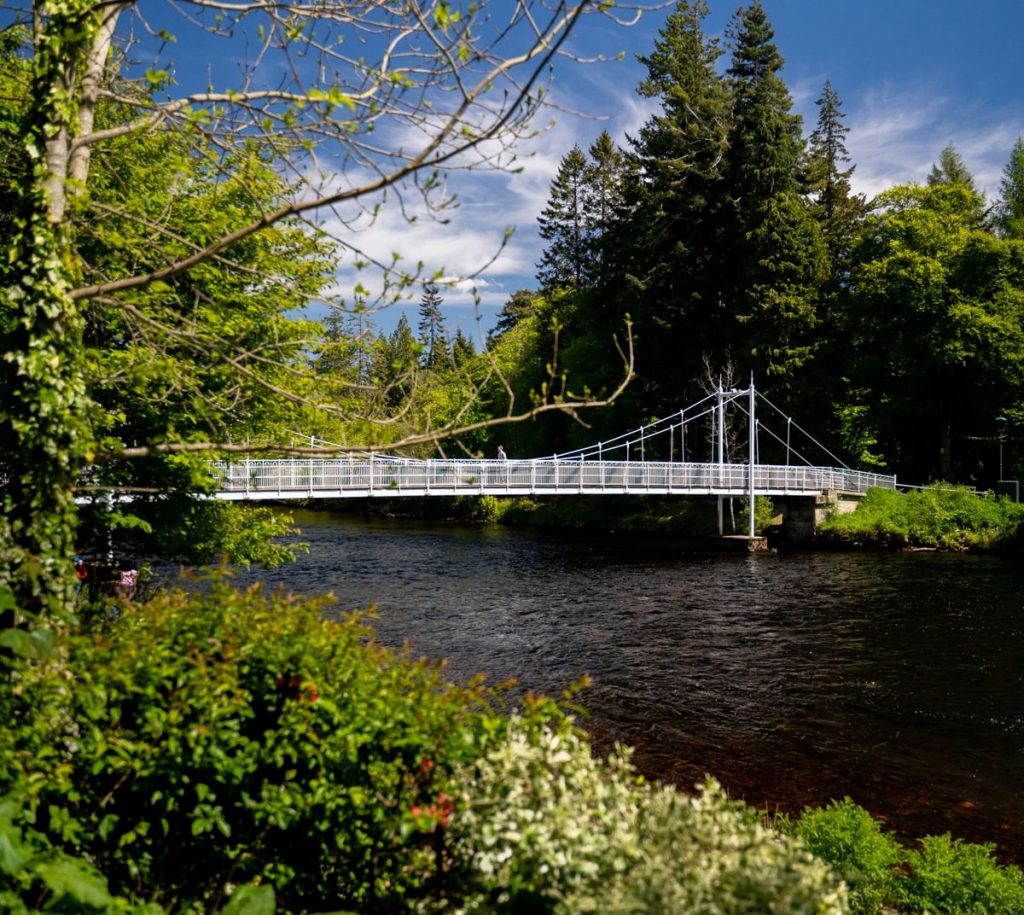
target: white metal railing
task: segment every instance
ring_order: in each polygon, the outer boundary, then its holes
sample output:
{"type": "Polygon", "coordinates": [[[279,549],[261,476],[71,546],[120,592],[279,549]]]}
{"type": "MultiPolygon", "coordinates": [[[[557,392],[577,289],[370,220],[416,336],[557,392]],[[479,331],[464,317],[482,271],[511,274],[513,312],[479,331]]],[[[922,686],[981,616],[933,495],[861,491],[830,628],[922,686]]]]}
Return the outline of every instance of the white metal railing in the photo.
{"type": "MultiPolygon", "coordinates": [[[[326,459],[262,459],[212,463],[212,472],[219,485],[218,497],[228,499],[257,498],[334,498],[399,495],[418,496],[466,494],[521,494],[600,493],[748,495],[751,488],[749,464],[729,464],[631,461],[531,460],[408,460],[384,457],[326,459]]],[[[753,489],[759,494],[777,495],[833,491],[861,493],[872,487],[896,488],[895,477],[844,469],[800,466],[754,465],[753,489]]]]}

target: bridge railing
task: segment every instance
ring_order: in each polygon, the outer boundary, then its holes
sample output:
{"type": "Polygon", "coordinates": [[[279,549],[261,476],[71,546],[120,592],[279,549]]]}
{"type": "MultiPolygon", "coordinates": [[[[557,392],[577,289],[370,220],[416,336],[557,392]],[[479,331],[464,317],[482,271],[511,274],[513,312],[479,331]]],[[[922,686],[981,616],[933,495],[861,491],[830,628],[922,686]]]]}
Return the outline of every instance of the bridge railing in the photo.
{"type": "MultiPolygon", "coordinates": [[[[328,492],[343,495],[482,493],[614,492],[747,493],[750,487],[749,466],[744,464],[555,460],[433,460],[419,461],[377,457],[297,460],[262,459],[215,463],[212,470],[224,493],[251,494],[287,494],[328,492]]],[[[861,492],[876,486],[895,488],[895,477],[842,469],[792,466],[756,465],[754,469],[754,489],[761,493],[814,492],[830,491],[861,492]]]]}

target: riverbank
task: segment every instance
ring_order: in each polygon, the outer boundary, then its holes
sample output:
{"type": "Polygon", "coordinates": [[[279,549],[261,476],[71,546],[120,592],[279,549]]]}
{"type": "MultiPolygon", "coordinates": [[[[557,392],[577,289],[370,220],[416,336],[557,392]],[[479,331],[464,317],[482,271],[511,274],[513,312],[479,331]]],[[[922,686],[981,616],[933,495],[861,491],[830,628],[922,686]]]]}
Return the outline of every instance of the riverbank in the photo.
{"type": "MultiPolygon", "coordinates": [[[[745,500],[725,499],[722,505],[724,541],[719,533],[718,502],[715,498],[693,499],[641,496],[559,496],[502,499],[491,496],[422,499],[364,499],[341,503],[312,503],[312,507],[372,517],[384,517],[464,523],[494,523],[507,526],[624,534],[684,550],[729,549],[729,535],[744,534],[749,524],[745,500]]],[[[912,550],[923,549],[957,552],[1021,553],[1024,548],[1024,505],[967,489],[939,484],[906,492],[878,489],[870,491],[854,512],[833,516],[820,524],[813,539],[800,544],[799,548],[912,550]]],[[[770,499],[759,496],[754,529],[775,545],[780,517],[770,499]]]]}

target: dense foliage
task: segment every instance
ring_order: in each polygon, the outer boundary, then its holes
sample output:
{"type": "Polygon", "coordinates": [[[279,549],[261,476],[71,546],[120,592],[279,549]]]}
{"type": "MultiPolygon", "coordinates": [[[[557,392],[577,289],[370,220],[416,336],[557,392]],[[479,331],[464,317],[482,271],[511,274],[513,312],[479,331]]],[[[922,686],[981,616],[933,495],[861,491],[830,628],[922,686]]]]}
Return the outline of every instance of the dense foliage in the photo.
{"type": "Polygon", "coordinates": [[[846,800],[768,825],[757,812],[731,800],[710,780],[690,795],[641,779],[621,748],[602,761],[574,722],[572,703],[530,696],[510,706],[511,694],[476,681],[460,688],[443,680],[441,666],[382,649],[362,616],[338,613],[322,601],[302,601],[214,583],[198,594],[164,594],[147,605],[120,604],[120,620],[104,615],[68,641],[63,657],[38,645],[35,660],[7,658],[0,712],[0,900],[6,911],[271,913],[275,911],[643,913],[878,912],[883,904],[905,911],[1019,912],[1024,881],[1018,868],[998,866],[991,847],[931,836],[912,849],[903,849],[862,809],[846,800]]]}
{"type": "MultiPolygon", "coordinates": [[[[998,202],[983,199],[957,150],[948,145],[920,181],[890,188],[870,202],[855,193],[840,92],[827,80],[817,101],[818,119],[806,140],[783,77],[784,65],[762,2],[739,8],[723,40],[703,32],[704,0],[679,0],[643,62],[648,72],[636,90],[656,109],[622,151],[574,148],[566,153],[539,221],[546,246],[533,308],[524,311],[522,292],[511,300],[498,349],[517,322],[532,322],[549,343],[551,318],[557,319],[560,365],[572,384],[586,383],[599,393],[614,382],[615,338],[631,319],[636,350],[637,380],[611,410],[586,429],[552,419],[537,433],[521,433],[524,447],[541,438],[540,454],[591,443],[631,427],[641,418],[668,415],[712,388],[718,378],[747,379],[752,371],[776,404],[857,465],[883,468],[917,484],[941,479],[991,489],[1002,474],[1014,479],[1020,472],[1019,434],[1024,398],[1024,254],[1019,229],[1022,195],[1020,140],[1010,152],[998,202]],[[607,162],[614,162],[618,189],[600,223],[594,221],[584,203],[601,195],[607,162]]],[[[513,391],[538,383],[536,349],[520,350],[507,371],[513,391]]]]}
{"type": "Polygon", "coordinates": [[[867,546],[908,547],[928,547],[959,550],[1004,548],[1019,545],[1024,534],[1024,505],[991,494],[979,495],[965,488],[933,486],[904,493],[882,489],[871,489],[854,512],[834,515],[819,526],[818,537],[822,542],[867,546]]]}
{"type": "MultiPolygon", "coordinates": [[[[648,57],[639,93],[658,107],[623,151],[604,133],[590,149],[568,151],[542,215],[541,291],[514,294],[484,352],[444,327],[442,286],[425,284],[418,338],[407,320],[376,336],[361,299],[320,326],[294,317],[330,280],[338,250],[297,215],[323,201],[361,197],[358,180],[338,195],[291,207],[321,133],[340,141],[343,162],[374,161],[373,190],[404,177],[413,153],[358,145],[384,117],[376,103],[359,108],[339,89],[215,94],[209,106],[162,104],[171,76],[156,68],[129,82],[132,58],[110,40],[124,5],[68,0],[35,4],[34,31],[15,20],[0,30],[0,190],[3,496],[0,536],[0,589],[0,905],[12,911],[467,911],[837,912],[852,908],[1013,912],[1024,907],[1021,872],[996,865],[991,848],[933,836],[906,853],[847,801],[784,824],[781,838],[710,782],[693,797],[642,781],[623,752],[598,763],[565,706],[535,698],[504,716],[504,692],[445,683],[438,667],[384,651],[360,619],[324,620],[326,605],[214,586],[197,596],[166,594],[146,606],[108,602],[75,626],[69,558],[76,539],[196,559],[283,560],[279,519],[191,498],[204,484],[205,449],[315,435],[373,446],[422,432],[426,452],[436,429],[471,427],[452,447],[492,455],[499,439],[487,423],[540,405],[608,395],[623,377],[626,333],[634,334],[640,377],[619,404],[586,427],[570,413],[500,434],[511,455],[555,453],[668,411],[714,377],[757,375],[783,406],[828,432],[860,462],[899,470],[902,477],[984,483],[1022,466],[1015,433],[1024,425],[1024,153],[1018,140],[1005,171],[1001,200],[989,207],[951,146],[922,183],[891,188],[869,205],[852,193],[839,94],[827,82],[809,147],[782,76],[783,62],[761,0],[738,10],[723,45],[703,32],[704,0],[679,0],[648,57]],[[131,492],[131,507],[101,499],[77,521],[75,487],[131,492]]],[[[459,85],[460,67],[485,61],[506,72],[494,49],[475,44],[476,5],[457,17],[444,2],[407,34],[433,36],[402,73],[355,67],[357,88],[379,77],[399,123],[425,135],[424,159],[439,165],[522,125],[533,104],[516,93],[479,121],[447,121],[432,135],[426,85],[459,85]]],[[[904,496],[873,491],[857,512],[826,524],[826,535],[843,541],[972,548],[1020,538],[1019,506],[938,488],[904,496]]],[[[298,4],[271,25],[270,48],[316,50],[317,8],[298,4]]],[[[334,3],[328,14],[349,25],[376,10],[334,3]]],[[[258,4],[207,25],[228,35],[258,4]]],[[[562,24],[532,41],[555,48],[562,24]]]]}
{"type": "Polygon", "coordinates": [[[806,808],[798,818],[781,817],[777,823],[783,833],[801,838],[815,855],[832,865],[849,885],[851,911],[857,915],[873,915],[884,910],[914,912],[987,913],[991,915],[1009,915],[1024,909],[1024,874],[1017,866],[1001,866],[994,857],[994,846],[962,842],[948,835],[924,837],[916,848],[905,849],[866,811],[847,798],[822,808],[806,808]]]}
{"type": "Polygon", "coordinates": [[[0,695],[0,798],[0,892],[44,908],[70,892],[84,910],[113,911],[106,894],[175,911],[219,911],[237,886],[271,886],[280,911],[606,911],[624,906],[662,912],[661,904],[710,911],[841,911],[845,890],[797,841],[780,841],[749,811],[709,784],[694,799],[642,782],[622,754],[600,763],[564,708],[547,699],[527,698],[510,718],[505,715],[503,693],[476,683],[460,688],[444,682],[438,666],[385,651],[358,615],[331,622],[322,601],[304,602],[215,584],[198,595],[166,594],[144,606],[123,605],[118,623],[102,622],[68,640],[65,659],[7,666],[7,687],[0,695]]]}

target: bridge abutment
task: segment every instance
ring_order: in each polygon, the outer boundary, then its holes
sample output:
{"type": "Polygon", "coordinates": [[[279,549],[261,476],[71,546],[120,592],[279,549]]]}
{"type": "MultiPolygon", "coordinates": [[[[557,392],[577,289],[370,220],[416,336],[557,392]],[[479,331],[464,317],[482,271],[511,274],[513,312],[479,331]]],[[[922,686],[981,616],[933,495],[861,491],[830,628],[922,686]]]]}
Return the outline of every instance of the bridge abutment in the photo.
{"type": "Polygon", "coordinates": [[[781,505],[782,511],[781,536],[783,541],[791,543],[804,543],[813,539],[817,526],[826,519],[835,514],[843,514],[854,511],[863,497],[862,493],[840,492],[833,489],[813,496],[791,496],[775,497],[775,503],[781,505]]]}

